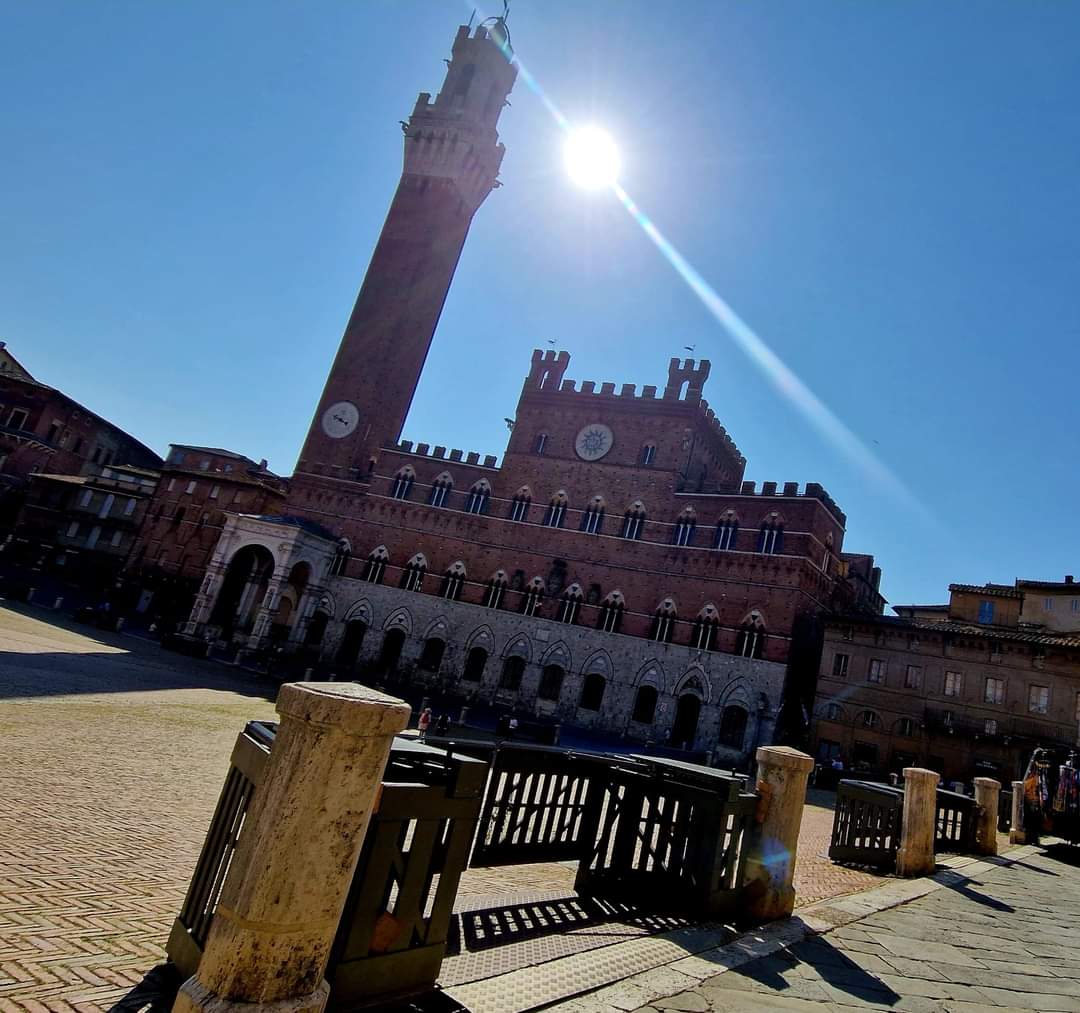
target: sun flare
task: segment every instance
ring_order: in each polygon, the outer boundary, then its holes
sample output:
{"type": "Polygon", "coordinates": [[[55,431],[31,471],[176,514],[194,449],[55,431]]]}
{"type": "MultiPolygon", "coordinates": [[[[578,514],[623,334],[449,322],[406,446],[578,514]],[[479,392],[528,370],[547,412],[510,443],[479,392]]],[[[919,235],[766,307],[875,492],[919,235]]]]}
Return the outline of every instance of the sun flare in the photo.
{"type": "Polygon", "coordinates": [[[565,140],[564,159],[567,172],[575,184],[586,189],[599,189],[612,186],[617,182],[621,164],[618,149],[611,135],[601,128],[591,125],[572,129],[565,140]]]}

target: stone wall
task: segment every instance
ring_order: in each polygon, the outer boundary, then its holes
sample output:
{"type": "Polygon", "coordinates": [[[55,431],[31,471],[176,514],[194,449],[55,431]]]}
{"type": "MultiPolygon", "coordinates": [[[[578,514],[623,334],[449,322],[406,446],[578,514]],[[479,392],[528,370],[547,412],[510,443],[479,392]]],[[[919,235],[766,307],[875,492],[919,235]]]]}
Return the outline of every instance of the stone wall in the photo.
{"type": "MultiPolygon", "coordinates": [[[[334,660],[340,648],[347,621],[363,621],[367,627],[357,665],[377,664],[386,633],[396,628],[407,634],[398,670],[417,682],[428,683],[553,720],[627,736],[638,741],[664,742],[672,728],[680,695],[698,695],[701,707],[694,748],[716,750],[721,762],[732,763],[747,758],[755,746],[770,743],[786,670],[782,664],[693,649],[517,614],[345,578],[331,578],[322,607],[333,615],[323,642],[323,657],[334,660]],[[742,707],[749,715],[741,751],[717,745],[721,715],[727,706],[742,707]],[[659,697],[653,724],[644,726],[631,720],[636,694],[642,685],[654,685],[659,697]],[[543,668],[558,664],[566,673],[557,702],[537,699],[543,668]],[[592,672],[605,678],[606,684],[600,708],[596,712],[578,706],[584,681],[592,672]],[[527,664],[517,693],[498,689],[506,658],[520,656],[527,664]],[[447,645],[437,673],[420,668],[420,658],[428,638],[444,639],[447,645]],[[489,654],[480,682],[461,679],[469,651],[481,647],[489,654]]],[[[348,670],[336,671],[337,678],[349,677],[348,670]]]]}

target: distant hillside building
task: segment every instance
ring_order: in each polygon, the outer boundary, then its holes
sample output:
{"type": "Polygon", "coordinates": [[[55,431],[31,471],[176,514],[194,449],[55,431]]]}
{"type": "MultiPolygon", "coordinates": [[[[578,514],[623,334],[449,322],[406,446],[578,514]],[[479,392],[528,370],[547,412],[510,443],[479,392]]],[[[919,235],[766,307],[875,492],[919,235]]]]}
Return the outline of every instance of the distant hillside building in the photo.
{"type": "Polygon", "coordinates": [[[1061,582],[1017,580],[1014,585],[950,585],[949,604],[896,606],[897,618],[863,615],[830,618],[827,623],[814,718],[814,748],[822,763],[840,757],[848,770],[882,773],[914,765],[932,768],[948,779],[968,780],[982,773],[1008,782],[1020,776],[1029,754],[1037,745],[1075,747],[1080,741],[1080,588],[1070,575],[1061,582]]]}
{"type": "Polygon", "coordinates": [[[568,353],[534,351],[503,459],[399,439],[472,216],[496,184],[503,153],[495,127],[517,74],[500,35],[459,29],[440,95],[421,94],[405,129],[404,171],[299,459],[285,507],[271,516],[228,516],[187,625],[190,634],[261,655],[277,643],[342,678],[382,674],[434,685],[539,716],[678,746],[715,749],[728,762],[743,762],[756,744],[772,740],[786,678],[802,711],[812,694],[820,647],[812,620],[836,607],[881,609],[872,559],[842,556],[845,515],[819,484],[744,482],[745,459],[703,398],[709,362],[671,359],[664,388],[567,380],[568,353]]]}

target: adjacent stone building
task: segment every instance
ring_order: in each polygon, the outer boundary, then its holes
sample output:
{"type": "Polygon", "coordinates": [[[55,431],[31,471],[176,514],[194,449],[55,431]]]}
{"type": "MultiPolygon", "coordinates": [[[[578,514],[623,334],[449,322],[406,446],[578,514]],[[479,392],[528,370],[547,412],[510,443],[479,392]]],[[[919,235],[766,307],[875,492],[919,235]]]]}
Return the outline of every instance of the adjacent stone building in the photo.
{"type": "Polygon", "coordinates": [[[4,562],[10,573],[20,574],[27,594],[34,591],[34,600],[50,604],[63,597],[69,606],[80,604],[96,605],[114,597],[115,585],[133,545],[159,478],[157,471],[122,465],[107,465],[97,473],[85,475],[39,474],[31,476],[13,536],[4,548],[4,562]]]}
{"type": "Polygon", "coordinates": [[[160,457],[136,439],[58,390],[36,379],[14,357],[4,344],[0,342],[0,538],[10,535],[15,525],[32,475],[39,474],[91,476],[112,465],[126,465],[153,470],[161,465],[160,457]]]}
{"type": "Polygon", "coordinates": [[[267,461],[256,461],[227,449],[172,444],[126,564],[127,577],[139,590],[136,608],[167,625],[186,618],[223,528],[227,512],[259,514],[276,512],[285,501],[287,482],[267,469],[267,461]]]}
{"type": "Polygon", "coordinates": [[[834,618],[827,621],[814,716],[814,749],[823,763],[840,756],[847,769],[877,773],[900,770],[906,766],[929,766],[949,780],[966,780],[984,774],[1008,782],[1020,776],[1035,745],[1076,747],[1080,730],[1080,588],[1070,575],[1062,582],[1016,581],[1015,585],[951,585],[949,605],[896,606],[897,618],[863,615],[834,618]]]}
{"type": "Polygon", "coordinates": [[[873,559],[842,554],[845,515],[820,485],[745,481],[745,459],[702,395],[711,367],[707,361],[671,359],[663,387],[569,380],[567,352],[533,351],[503,459],[399,438],[472,217],[496,183],[503,152],[495,127],[517,74],[500,21],[493,28],[459,29],[440,95],[421,94],[405,129],[404,171],[298,462],[284,509],[227,519],[191,613],[187,633],[259,656],[273,650],[298,653],[341,678],[394,674],[493,703],[638,739],[720,750],[725,761],[738,762],[773,735],[787,682],[798,715],[810,704],[820,648],[815,618],[834,609],[882,608],[873,559]]]}

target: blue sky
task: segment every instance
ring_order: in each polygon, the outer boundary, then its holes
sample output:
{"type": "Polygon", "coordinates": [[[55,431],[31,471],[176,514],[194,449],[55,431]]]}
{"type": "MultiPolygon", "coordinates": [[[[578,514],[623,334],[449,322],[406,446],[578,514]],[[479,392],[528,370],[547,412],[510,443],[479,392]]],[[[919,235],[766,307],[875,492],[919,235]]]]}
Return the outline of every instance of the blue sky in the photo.
{"type": "MultiPolygon", "coordinates": [[[[705,395],[748,458],[747,479],[823,483],[849,516],[845,548],[877,555],[891,602],[945,600],[947,583],[1080,574],[1075,514],[1080,495],[1075,394],[1080,356],[1080,60],[1080,3],[781,1],[765,3],[516,0],[510,23],[517,52],[570,120],[604,124],[623,149],[625,187],[702,275],[905,484],[934,519],[870,481],[809,425],[741,353],[611,195],[576,191],[562,172],[558,127],[520,81],[503,116],[504,184],[477,214],[404,436],[485,453],[500,453],[531,350],[553,338],[572,353],[571,377],[662,385],[668,358],[691,344],[714,364],[705,395]]],[[[0,335],[31,370],[163,451],[170,441],[228,446],[290,473],[400,172],[401,129],[418,91],[437,91],[455,30],[470,8],[451,2],[422,2],[24,3],[0,1],[0,335]]]]}

